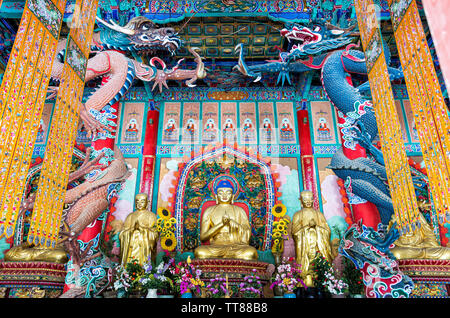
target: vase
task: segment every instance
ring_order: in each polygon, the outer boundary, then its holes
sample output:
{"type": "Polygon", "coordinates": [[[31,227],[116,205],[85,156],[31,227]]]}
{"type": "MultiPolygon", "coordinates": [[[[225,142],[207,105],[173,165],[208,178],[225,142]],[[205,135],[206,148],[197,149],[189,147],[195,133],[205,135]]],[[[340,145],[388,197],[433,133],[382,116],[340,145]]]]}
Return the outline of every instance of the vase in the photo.
{"type": "Polygon", "coordinates": [[[349,296],[352,298],[365,298],[365,296],[361,294],[353,294],[349,296]]]}
{"type": "Polygon", "coordinates": [[[158,295],[158,298],[174,298],[174,295],[158,295]]]}
{"type": "Polygon", "coordinates": [[[276,287],[275,285],[273,289],[274,295],[275,296],[281,296],[279,297],[283,296],[283,291],[277,284],[276,287]]]}
{"type": "Polygon", "coordinates": [[[318,287],[319,288],[315,288],[315,298],[316,298],[320,299],[327,298],[327,294],[326,293],[322,288],[318,287]]]}
{"type": "Polygon", "coordinates": [[[294,292],[295,292],[296,296],[296,298],[307,298],[307,289],[306,289],[302,287],[300,288],[301,287],[297,288],[296,288],[294,292]]]}
{"type": "Polygon", "coordinates": [[[332,293],[331,298],[345,298],[345,295],[343,294],[333,294],[332,293]]]}
{"type": "Polygon", "coordinates": [[[292,292],[286,292],[283,294],[283,298],[296,298],[296,294],[292,292]]]}
{"type": "Polygon", "coordinates": [[[181,298],[193,298],[193,297],[192,293],[190,289],[189,289],[181,295],[181,298]]]}
{"type": "Polygon", "coordinates": [[[157,289],[149,289],[147,293],[146,298],[158,298],[157,293],[157,289]]]}

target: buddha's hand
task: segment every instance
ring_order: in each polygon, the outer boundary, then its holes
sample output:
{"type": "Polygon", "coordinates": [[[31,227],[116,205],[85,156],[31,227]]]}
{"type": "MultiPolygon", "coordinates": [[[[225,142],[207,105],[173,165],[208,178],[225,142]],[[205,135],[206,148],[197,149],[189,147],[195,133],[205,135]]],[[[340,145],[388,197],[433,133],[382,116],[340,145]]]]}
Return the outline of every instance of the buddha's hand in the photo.
{"type": "Polygon", "coordinates": [[[228,215],[224,215],[222,218],[222,222],[224,226],[228,225],[230,223],[230,219],[228,215]]]}

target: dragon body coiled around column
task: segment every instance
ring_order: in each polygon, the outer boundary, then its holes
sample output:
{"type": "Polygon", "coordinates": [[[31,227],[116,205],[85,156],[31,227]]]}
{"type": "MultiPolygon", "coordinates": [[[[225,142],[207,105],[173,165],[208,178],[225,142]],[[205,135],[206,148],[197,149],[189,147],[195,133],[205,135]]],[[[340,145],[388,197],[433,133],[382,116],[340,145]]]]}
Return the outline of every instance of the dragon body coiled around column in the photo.
{"type": "MultiPolygon", "coordinates": [[[[398,297],[409,297],[414,285],[411,279],[400,271],[395,257],[389,250],[399,235],[394,225],[388,233],[385,233],[394,211],[388,184],[386,170],[382,153],[374,144],[378,131],[377,122],[371,101],[361,94],[369,89],[368,82],[354,88],[350,74],[368,75],[364,53],[354,49],[357,37],[352,28],[346,29],[337,28],[329,24],[316,24],[309,27],[294,25],[280,31],[290,42],[297,41],[288,52],[281,52],[278,61],[269,61],[263,64],[247,65],[244,59],[242,45],[237,45],[236,50],[239,54],[239,61],[235,68],[245,75],[252,77],[257,81],[267,72],[279,72],[278,81],[282,86],[286,81],[291,85],[290,73],[299,73],[314,70],[320,71],[322,86],[329,100],[337,110],[343,143],[341,148],[334,154],[328,167],[343,181],[352,204],[373,203],[377,209],[369,209],[368,213],[378,213],[379,224],[373,228],[364,224],[362,219],[350,225],[343,235],[340,244],[340,254],[350,259],[362,273],[367,297],[373,298],[398,297]]],[[[400,69],[388,67],[389,76],[391,80],[401,79],[404,75],[400,69]]],[[[391,64],[389,51],[384,42],[386,63],[391,64]]],[[[416,184],[423,188],[425,180],[417,180],[416,184]]]]}
{"type": "MultiPolygon", "coordinates": [[[[306,72],[314,70],[320,71],[323,88],[329,99],[345,122],[340,124],[343,137],[343,147],[336,152],[329,166],[340,179],[351,180],[351,189],[361,202],[369,201],[375,204],[378,210],[382,223],[387,225],[393,213],[393,208],[388,186],[386,173],[381,152],[372,144],[378,133],[377,123],[371,102],[362,95],[362,91],[367,91],[369,87],[367,83],[357,87],[352,86],[349,74],[354,73],[367,76],[367,70],[363,51],[354,50],[357,33],[354,32],[354,27],[343,29],[327,24],[316,23],[308,27],[304,26],[292,25],[280,31],[291,42],[295,42],[289,52],[281,52],[278,60],[261,64],[247,65],[242,44],[237,46],[236,50],[239,54],[239,61],[235,67],[244,75],[254,77],[254,81],[259,81],[265,72],[279,73],[278,82],[283,86],[286,82],[292,84],[290,74],[306,72]],[[354,149],[358,146],[365,148],[368,156],[360,156],[356,158],[348,158],[343,148],[354,149]]],[[[403,77],[402,71],[392,67],[388,67],[390,79],[395,80],[403,77]]],[[[390,55],[386,52],[386,59],[389,64],[390,55]]]]}

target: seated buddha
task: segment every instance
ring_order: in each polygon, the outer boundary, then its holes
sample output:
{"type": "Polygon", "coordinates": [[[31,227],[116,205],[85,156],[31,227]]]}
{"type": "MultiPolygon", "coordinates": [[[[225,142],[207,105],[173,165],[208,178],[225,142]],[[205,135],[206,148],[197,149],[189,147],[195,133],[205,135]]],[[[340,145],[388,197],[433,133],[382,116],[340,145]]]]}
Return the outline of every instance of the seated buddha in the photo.
{"type": "MultiPolygon", "coordinates": [[[[397,259],[429,259],[450,260],[450,248],[441,246],[438,242],[431,227],[426,220],[422,213],[419,213],[419,219],[420,227],[415,230],[400,236],[394,243],[395,246],[390,250],[397,259]]],[[[391,225],[397,220],[395,213],[392,218],[391,225]]]]}
{"type": "Polygon", "coordinates": [[[213,186],[213,192],[216,200],[216,204],[207,208],[204,213],[201,219],[200,238],[202,243],[209,241],[209,245],[201,245],[194,250],[194,254],[196,259],[220,258],[224,258],[250,260],[257,260],[258,256],[257,250],[253,247],[249,245],[251,232],[251,229],[247,214],[244,209],[234,204],[234,197],[237,191],[237,188],[228,176],[216,180],[213,186]]]}
{"type": "Polygon", "coordinates": [[[6,252],[4,258],[5,261],[16,262],[47,262],[64,264],[69,260],[68,256],[66,252],[62,246],[58,246],[55,248],[49,248],[42,246],[38,246],[25,242],[20,245],[13,247],[6,252]]]}

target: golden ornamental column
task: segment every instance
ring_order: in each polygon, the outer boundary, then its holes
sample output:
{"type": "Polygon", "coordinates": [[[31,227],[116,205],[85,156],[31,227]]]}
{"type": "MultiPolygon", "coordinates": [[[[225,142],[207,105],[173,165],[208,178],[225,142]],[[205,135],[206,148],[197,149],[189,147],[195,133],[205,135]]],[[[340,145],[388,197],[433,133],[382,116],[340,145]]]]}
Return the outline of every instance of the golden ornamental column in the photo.
{"type": "Polygon", "coordinates": [[[448,110],[446,106],[434,67],[432,57],[427,42],[415,0],[400,1],[396,0],[390,0],[391,18],[398,50],[413,113],[429,181],[429,185],[438,221],[442,225],[450,220],[450,124],[448,110]]]}
{"type": "Polygon", "coordinates": [[[49,136],[42,168],[28,236],[28,242],[49,247],[55,247],[58,238],[64,201],[73,151],[77,130],[79,114],[79,108],[82,102],[82,97],[85,84],[84,80],[90,51],[90,47],[98,4],[98,0],[77,0],[74,16],[72,20],[70,32],[67,41],[66,51],[61,82],[56,100],[49,136]]]}
{"type": "Polygon", "coordinates": [[[369,80],[382,149],[394,211],[399,222],[398,227],[401,234],[415,229],[418,222],[419,211],[403,139],[399,120],[394,102],[394,98],[388,72],[383,48],[381,34],[376,16],[373,0],[355,0],[354,3],[361,35],[361,40],[364,49],[369,80]]]}
{"type": "Polygon", "coordinates": [[[53,60],[56,55],[56,48],[62,23],[66,0],[28,0],[25,6],[20,24],[0,89],[0,236],[12,237],[14,232],[25,184],[44,104],[51,73],[53,60]]]}

